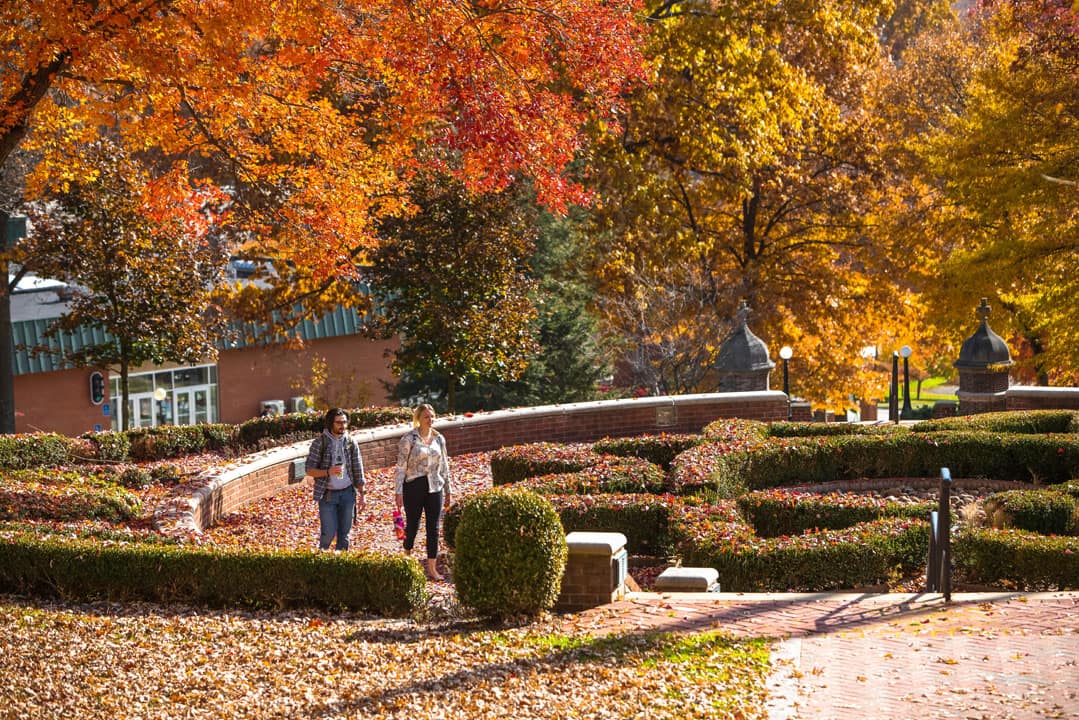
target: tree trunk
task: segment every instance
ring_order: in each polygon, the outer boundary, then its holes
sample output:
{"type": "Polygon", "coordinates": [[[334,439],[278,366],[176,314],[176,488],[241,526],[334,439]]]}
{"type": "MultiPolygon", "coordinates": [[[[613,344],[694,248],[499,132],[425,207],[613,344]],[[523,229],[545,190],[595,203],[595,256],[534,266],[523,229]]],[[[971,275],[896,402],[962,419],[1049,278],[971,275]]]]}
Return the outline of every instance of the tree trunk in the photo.
{"type": "Polygon", "coordinates": [[[0,433],[11,434],[16,433],[15,420],[13,343],[10,312],[11,290],[7,277],[8,266],[7,262],[0,262],[0,271],[5,276],[0,284],[0,433]]]}
{"type": "Polygon", "coordinates": [[[451,415],[455,414],[455,400],[457,379],[452,375],[448,378],[447,401],[447,414],[451,415]]]}
{"type": "Polygon", "coordinates": [[[121,396],[120,403],[121,420],[120,431],[128,431],[131,427],[131,412],[129,412],[129,390],[128,386],[129,372],[129,365],[126,360],[122,360],[120,364],[120,390],[121,396]]]}

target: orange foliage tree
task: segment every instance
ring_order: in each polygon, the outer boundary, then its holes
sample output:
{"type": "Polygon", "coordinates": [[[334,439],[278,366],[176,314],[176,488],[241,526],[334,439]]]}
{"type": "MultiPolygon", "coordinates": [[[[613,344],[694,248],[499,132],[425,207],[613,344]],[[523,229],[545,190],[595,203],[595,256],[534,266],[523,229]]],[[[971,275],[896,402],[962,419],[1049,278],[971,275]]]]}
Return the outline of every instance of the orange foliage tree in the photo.
{"type": "Polygon", "coordinates": [[[259,253],[296,260],[320,279],[351,268],[356,248],[374,244],[373,219],[401,211],[404,183],[417,163],[417,148],[426,148],[422,161],[455,174],[477,189],[500,189],[521,173],[533,176],[541,199],[558,207],[582,196],[562,172],[580,145],[579,127],[587,112],[611,113],[626,80],[636,76],[639,63],[632,3],[568,0],[553,2],[350,0],[14,0],[0,8],[0,162],[20,143],[41,152],[42,158],[30,180],[30,193],[95,171],[92,166],[72,165],[64,147],[87,141],[104,125],[119,131],[135,148],[154,149],[162,158],[191,160],[193,170],[229,187],[235,199],[238,228],[259,253]]]}
{"type": "Polygon", "coordinates": [[[0,164],[21,148],[38,159],[25,188],[30,199],[95,175],[96,168],[76,150],[105,129],[163,174],[182,166],[191,178],[219,185],[231,198],[230,252],[260,257],[274,264],[268,293],[237,293],[233,310],[258,315],[303,304],[312,313],[324,302],[356,301],[350,285],[357,264],[377,242],[378,221],[408,212],[407,182],[419,167],[457,176],[472,190],[499,190],[525,174],[533,178],[540,200],[556,208],[583,199],[582,189],[563,173],[582,145],[581,126],[587,116],[610,117],[626,85],[641,75],[635,0],[118,0],[8,0],[0,5],[0,164]]]}

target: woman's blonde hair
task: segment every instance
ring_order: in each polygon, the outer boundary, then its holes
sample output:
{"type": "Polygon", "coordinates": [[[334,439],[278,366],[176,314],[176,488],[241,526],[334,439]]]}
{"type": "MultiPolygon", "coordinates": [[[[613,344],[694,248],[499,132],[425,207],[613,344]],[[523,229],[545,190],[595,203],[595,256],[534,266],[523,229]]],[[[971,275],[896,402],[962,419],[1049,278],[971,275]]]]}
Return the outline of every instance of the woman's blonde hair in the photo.
{"type": "Polygon", "coordinates": [[[422,403],[414,408],[413,413],[413,425],[418,428],[419,424],[419,415],[425,410],[429,410],[433,416],[438,416],[433,407],[433,406],[427,403],[422,403]]]}

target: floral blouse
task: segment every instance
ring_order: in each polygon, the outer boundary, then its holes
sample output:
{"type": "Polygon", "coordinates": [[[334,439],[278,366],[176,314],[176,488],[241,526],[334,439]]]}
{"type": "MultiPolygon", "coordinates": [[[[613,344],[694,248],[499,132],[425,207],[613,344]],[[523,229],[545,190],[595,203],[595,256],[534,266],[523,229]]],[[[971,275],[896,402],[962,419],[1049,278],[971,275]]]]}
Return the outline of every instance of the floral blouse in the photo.
{"type": "Polygon", "coordinates": [[[394,478],[396,494],[403,494],[404,482],[427,475],[428,481],[428,488],[431,493],[442,491],[451,492],[451,483],[447,452],[444,437],[436,431],[432,430],[432,440],[430,444],[424,442],[416,428],[401,437],[398,446],[398,455],[394,478]]]}

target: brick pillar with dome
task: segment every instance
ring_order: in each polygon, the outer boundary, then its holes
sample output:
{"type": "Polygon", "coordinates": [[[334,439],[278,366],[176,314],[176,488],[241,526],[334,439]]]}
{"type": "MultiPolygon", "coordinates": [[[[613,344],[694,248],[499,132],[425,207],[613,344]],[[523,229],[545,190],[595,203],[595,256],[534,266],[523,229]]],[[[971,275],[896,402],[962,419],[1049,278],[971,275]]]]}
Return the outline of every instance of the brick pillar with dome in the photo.
{"type": "Polygon", "coordinates": [[[749,330],[747,320],[751,310],[743,299],[737,314],[737,326],[724,341],[718,352],[715,367],[718,378],[718,392],[743,392],[769,390],[769,374],[776,364],[770,360],[767,347],[762,340],[749,330]]]}
{"type": "Polygon", "coordinates": [[[1008,347],[1004,340],[989,327],[988,320],[990,309],[986,298],[982,298],[981,304],[976,310],[982,322],[976,332],[963,342],[958,359],[953,363],[959,374],[959,384],[957,392],[959,403],[958,413],[964,415],[1006,410],[1006,393],[1010,384],[1009,368],[1013,364],[1008,347]]]}

